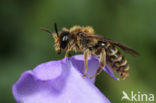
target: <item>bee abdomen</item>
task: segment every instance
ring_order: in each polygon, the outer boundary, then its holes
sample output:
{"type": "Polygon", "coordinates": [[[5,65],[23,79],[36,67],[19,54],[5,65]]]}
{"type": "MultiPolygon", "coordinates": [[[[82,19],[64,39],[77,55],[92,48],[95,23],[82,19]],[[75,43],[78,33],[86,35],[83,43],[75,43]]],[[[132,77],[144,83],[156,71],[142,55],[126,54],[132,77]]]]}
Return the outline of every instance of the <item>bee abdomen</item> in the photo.
{"type": "Polygon", "coordinates": [[[124,79],[128,76],[129,72],[129,66],[127,61],[121,54],[117,48],[111,45],[107,48],[107,53],[108,59],[110,63],[109,63],[112,68],[119,74],[120,74],[120,76],[124,79]]]}

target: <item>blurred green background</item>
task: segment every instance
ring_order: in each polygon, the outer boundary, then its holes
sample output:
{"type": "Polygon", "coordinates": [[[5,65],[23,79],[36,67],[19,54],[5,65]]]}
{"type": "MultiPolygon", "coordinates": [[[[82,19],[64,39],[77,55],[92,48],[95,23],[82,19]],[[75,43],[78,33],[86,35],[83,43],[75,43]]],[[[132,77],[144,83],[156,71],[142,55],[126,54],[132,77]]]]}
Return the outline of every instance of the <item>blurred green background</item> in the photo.
{"type": "MultiPolygon", "coordinates": [[[[131,76],[124,81],[123,80],[117,81],[113,79],[104,72],[100,74],[97,78],[96,84],[99,89],[107,96],[112,103],[121,103],[122,92],[123,90],[129,94],[133,90],[136,94],[139,90],[142,93],[151,94],[149,93],[156,94],[156,60],[156,19],[156,0],[63,0],[8,0],[0,2],[0,68],[0,103],[16,103],[13,97],[11,88],[14,82],[16,82],[22,73],[27,70],[32,69],[39,64],[45,62],[52,60],[57,60],[63,58],[63,54],[58,56],[53,47],[54,42],[51,36],[44,32],[40,30],[40,27],[45,27],[54,32],[53,25],[55,21],[58,25],[60,31],[63,26],[69,28],[74,25],[84,25],[82,26],[89,25],[95,28],[96,33],[108,37],[126,44],[135,49],[141,54],[139,57],[135,58],[131,56],[124,53],[128,60],[131,67],[131,76]]],[[[128,102],[127,100],[124,100],[123,103],[128,102]]]]}

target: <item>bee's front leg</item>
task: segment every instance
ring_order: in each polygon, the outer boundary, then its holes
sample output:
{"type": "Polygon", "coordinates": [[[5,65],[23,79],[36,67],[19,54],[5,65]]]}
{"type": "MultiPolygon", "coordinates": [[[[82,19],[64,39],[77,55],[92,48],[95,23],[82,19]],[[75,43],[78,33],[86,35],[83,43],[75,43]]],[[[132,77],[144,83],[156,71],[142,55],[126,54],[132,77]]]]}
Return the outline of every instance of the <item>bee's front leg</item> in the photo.
{"type": "Polygon", "coordinates": [[[70,51],[68,48],[65,54],[65,57],[69,57],[70,51]]]}
{"type": "Polygon", "coordinates": [[[69,57],[70,56],[70,52],[73,48],[75,45],[73,43],[72,45],[68,45],[66,52],[65,57],[69,57]]]}
{"type": "Polygon", "coordinates": [[[102,70],[106,64],[106,53],[104,49],[102,49],[100,54],[100,58],[99,65],[100,63],[99,67],[94,75],[89,78],[92,79],[97,76],[97,75],[101,73],[102,70]]]}

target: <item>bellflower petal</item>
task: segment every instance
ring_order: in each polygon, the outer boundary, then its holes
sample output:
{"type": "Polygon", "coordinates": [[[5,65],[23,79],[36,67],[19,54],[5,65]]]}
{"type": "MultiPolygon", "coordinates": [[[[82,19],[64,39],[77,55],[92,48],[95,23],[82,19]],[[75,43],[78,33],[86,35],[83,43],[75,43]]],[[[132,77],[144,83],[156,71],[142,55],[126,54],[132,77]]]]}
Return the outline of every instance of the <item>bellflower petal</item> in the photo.
{"type": "MultiPolygon", "coordinates": [[[[95,56],[91,56],[90,58],[89,56],[88,63],[88,69],[87,76],[90,77],[95,73],[98,68],[99,64],[99,59],[95,56]]],[[[84,66],[85,68],[84,63],[84,59],[83,55],[76,55],[71,57],[71,61],[74,67],[78,70],[83,74],[84,72],[84,68],[85,70],[84,66]]],[[[119,78],[115,77],[114,74],[108,65],[106,65],[103,69],[103,70],[116,80],[119,80],[119,78]]],[[[95,78],[92,80],[93,83],[95,78]]]]}
{"type": "MultiPolygon", "coordinates": [[[[18,103],[110,103],[110,102],[96,87],[92,82],[94,82],[94,79],[91,83],[90,79],[86,78],[82,78],[82,74],[84,70],[84,61],[82,57],[84,56],[80,55],[77,55],[70,58],[65,58],[61,60],[57,61],[51,61],[41,64],[34,68],[34,70],[30,70],[23,73],[18,81],[14,84],[12,88],[14,97],[18,103]]],[[[96,69],[94,69],[98,67],[98,59],[95,57],[90,57],[89,60],[88,72],[87,76],[89,77],[93,74],[95,73],[96,69]]],[[[110,75],[114,78],[115,77],[112,73],[109,68],[107,68],[108,70],[103,69],[110,75]]]]}

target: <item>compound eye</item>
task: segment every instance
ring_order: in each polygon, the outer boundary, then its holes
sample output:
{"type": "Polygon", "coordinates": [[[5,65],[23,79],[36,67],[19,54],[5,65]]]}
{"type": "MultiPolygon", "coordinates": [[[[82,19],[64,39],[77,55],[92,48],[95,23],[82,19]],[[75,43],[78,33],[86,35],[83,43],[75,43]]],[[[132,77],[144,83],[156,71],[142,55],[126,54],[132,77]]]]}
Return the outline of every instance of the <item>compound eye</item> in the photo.
{"type": "Polygon", "coordinates": [[[65,49],[69,41],[69,33],[67,32],[62,32],[61,36],[60,47],[63,49],[65,49]]]}

